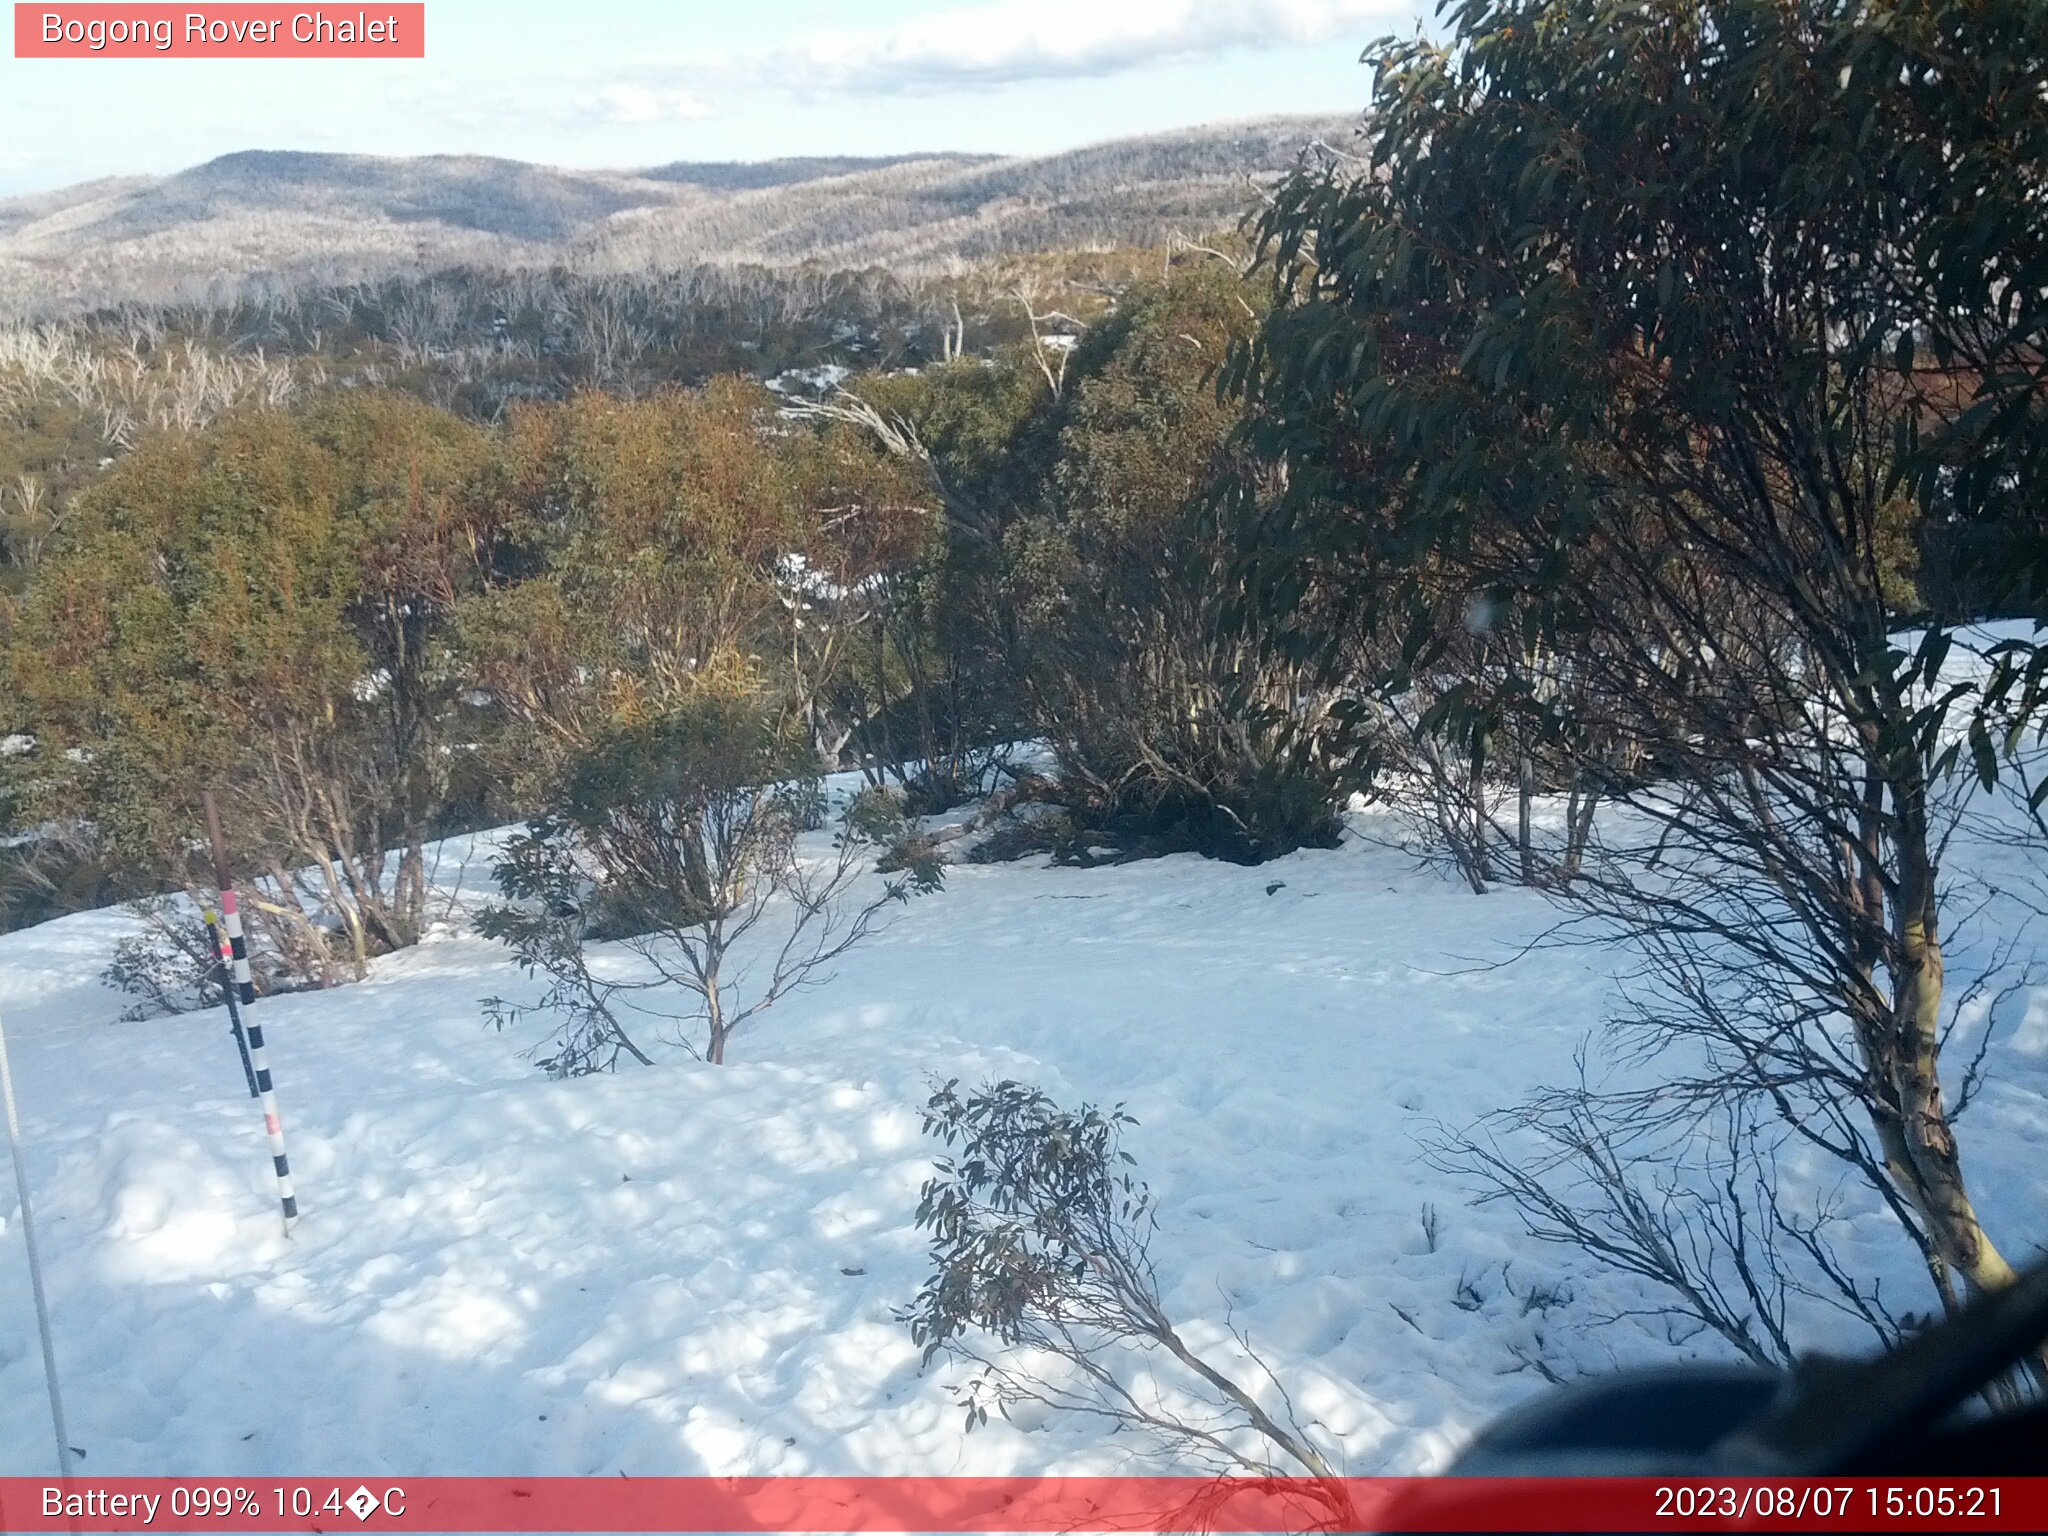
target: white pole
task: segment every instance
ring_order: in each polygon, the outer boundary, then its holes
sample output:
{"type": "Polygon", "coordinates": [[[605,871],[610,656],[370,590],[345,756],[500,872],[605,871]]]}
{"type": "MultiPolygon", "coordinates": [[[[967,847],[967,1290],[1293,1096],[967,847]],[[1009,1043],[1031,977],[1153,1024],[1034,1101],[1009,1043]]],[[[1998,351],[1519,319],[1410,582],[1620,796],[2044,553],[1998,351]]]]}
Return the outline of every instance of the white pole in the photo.
{"type": "Polygon", "coordinates": [[[72,1476],[71,1450],[65,1425],[49,1313],[31,1207],[30,1193],[21,1142],[21,1135],[3,1019],[0,1019],[0,1099],[3,1103],[8,1140],[19,1196],[21,1219],[48,1390],[52,1421],[57,1443],[59,1474],[67,1480],[72,1476]]]}

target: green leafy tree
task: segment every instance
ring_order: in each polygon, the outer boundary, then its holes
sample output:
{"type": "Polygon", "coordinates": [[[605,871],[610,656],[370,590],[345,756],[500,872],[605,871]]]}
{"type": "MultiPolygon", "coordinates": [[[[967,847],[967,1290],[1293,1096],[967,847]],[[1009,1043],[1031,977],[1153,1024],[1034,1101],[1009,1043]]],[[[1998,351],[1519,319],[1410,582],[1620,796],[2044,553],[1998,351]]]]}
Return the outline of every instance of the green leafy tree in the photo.
{"type": "MultiPolygon", "coordinates": [[[[2038,497],[2047,316],[2048,9],[1996,0],[1469,0],[1449,8],[1450,37],[1378,44],[1364,168],[1309,167],[1286,184],[1260,230],[1277,303],[1232,377],[1248,393],[1258,447],[1285,465],[1288,494],[1246,518],[1252,611],[1284,624],[1331,677],[1392,696],[1473,630],[1561,661],[1574,686],[1449,687],[1431,721],[1452,736],[1508,725],[1626,805],[1652,830],[1640,848],[1610,847],[1575,897],[1648,943],[1668,991],[1637,1023],[1705,1054],[1701,1074],[1636,1107],[1759,1095],[1784,1129],[1863,1170],[1922,1248],[1937,1286],[2004,1287],[2014,1270],[1978,1216],[1951,1121],[1940,852],[1966,796],[1951,770],[1965,738],[1989,776],[1996,766],[1971,688],[1941,680],[1947,633],[1897,640],[1898,504],[1959,527],[2011,523],[2015,497],[2038,497]],[[1358,672],[1358,633],[1380,637],[1379,662],[1358,672]]],[[[1332,721],[1333,751],[1371,734],[1379,711],[1363,702],[1332,721]]]]}
{"type": "Polygon", "coordinates": [[[505,899],[482,922],[548,989],[533,1008],[490,999],[486,1008],[502,1026],[531,1011],[552,1021],[547,1069],[562,1075],[609,1069],[621,1054],[646,1059],[636,1040],[648,1028],[716,1065],[747,1021],[793,991],[822,980],[831,961],[868,935],[889,905],[936,874],[927,865],[863,891],[856,885],[897,836],[880,836],[877,801],[842,819],[830,856],[807,856],[799,842],[826,814],[816,774],[844,738],[833,722],[873,615],[869,605],[916,538],[915,480],[857,438],[786,424],[763,389],[731,380],[632,402],[593,394],[519,413],[510,424],[501,481],[507,540],[492,587],[468,599],[459,615],[466,669],[502,719],[495,753],[535,815],[495,868],[505,899]],[[631,976],[605,971],[590,946],[616,940],[640,963],[631,976]]]}
{"type": "Polygon", "coordinates": [[[541,1064],[557,1077],[610,1069],[621,1053],[649,1062],[632,1037],[648,1027],[712,1065],[723,1064],[734,1036],[784,997],[827,980],[831,964],[872,934],[890,906],[938,883],[930,865],[862,886],[876,856],[902,828],[886,801],[862,798],[847,809],[828,854],[806,856],[799,839],[824,813],[824,798],[801,741],[781,736],[755,700],[708,694],[651,719],[610,727],[568,756],[546,811],[510,842],[493,871],[507,902],[485,911],[480,930],[509,944],[528,973],[548,978],[548,990],[532,1009],[488,998],[486,1012],[502,1029],[530,1011],[548,1018],[554,1047],[541,1064]],[[640,964],[631,974],[603,968],[590,946],[612,938],[640,964]]]}
{"type": "Polygon", "coordinates": [[[146,443],[78,501],[12,617],[6,661],[21,718],[36,741],[25,794],[36,815],[92,826],[102,857],[156,885],[203,885],[192,859],[199,790],[220,794],[243,873],[264,878],[255,914],[294,971],[328,981],[418,937],[425,910],[424,847],[447,775],[438,730],[455,683],[444,641],[445,622],[481,537],[462,495],[481,453],[480,435],[447,415],[395,397],[351,396],[305,418],[262,412],[233,419],[207,432],[146,443]],[[347,944],[332,954],[314,911],[323,905],[341,919],[347,944]]]}
{"type": "Polygon", "coordinates": [[[1046,511],[1020,521],[1007,535],[1010,590],[1018,611],[1023,676],[1037,728],[1052,742],[1076,813],[1112,837],[1144,846],[1187,846],[1249,862],[1335,839],[1334,786],[1293,750],[1301,710],[1317,707],[1302,672],[1253,628],[1232,628],[1221,623],[1232,588],[1233,547],[1217,519],[1212,489],[1223,478],[1245,485],[1254,499],[1266,493],[1264,466],[1235,436],[1240,407],[1214,387],[1230,347],[1249,336],[1258,317],[1251,293],[1233,268],[1214,261],[1182,270],[1165,286],[1136,288],[1077,348],[1068,378],[1046,511]]]}
{"type": "Polygon", "coordinates": [[[916,551],[887,589],[870,665],[860,674],[871,702],[856,737],[877,784],[894,775],[934,810],[982,792],[1004,748],[1026,731],[1020,702],[1020,637],[1006,578],[1004,538],[1020,519],[1043,508],[1057,439],[1056,400],[1023,351],[1008,349],[989,359],[956,360],[918,373],[861,377],[816,413],[858,431],[923,481],[928,517],[916,551]]]}
{"type": "Polygon", "coordinates": [[[754,386],[728,381],[699,392],[671,391],[635,402],[588,392],[560,405],[522,409],[507,426],[499,471],[504,540],[491,586],[465,601],[458,616],[466,672],[505,721],[499,772],[519,792],[535,793],[559,783],[563,760],[615,726],[654,718],[703,695],[769,691],[785,648],[778,568],[804,534],[788,466],[770,445],[770,397],[754,386]]]}

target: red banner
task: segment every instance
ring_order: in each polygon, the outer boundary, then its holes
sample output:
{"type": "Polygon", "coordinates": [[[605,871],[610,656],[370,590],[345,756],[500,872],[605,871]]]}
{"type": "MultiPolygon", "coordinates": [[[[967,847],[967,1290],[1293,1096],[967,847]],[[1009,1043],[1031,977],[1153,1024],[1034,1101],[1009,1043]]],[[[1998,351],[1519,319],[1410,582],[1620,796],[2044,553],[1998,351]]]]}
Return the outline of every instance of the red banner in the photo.
{"type": "Polygon", "coordinates": [[[2048,1530],[2048,1478],[1622,1479],[1215,1479],[1117,1477],[1033,1478],[378,1478],[62,1479],[0,1478],[0,1533],[45,1532],[805,1532],[1300,1532],[1304,1531],[1479,1532],[2048,1530]]]}
{"type": "Polygon", "coordinates": [[[17,58],[363,58],[416,59],[425,57],[425,3],[376,3],[366,6],[314,6],[262,3],[198,4],[16,4],[14,8],[14,51],[17,58]]]}

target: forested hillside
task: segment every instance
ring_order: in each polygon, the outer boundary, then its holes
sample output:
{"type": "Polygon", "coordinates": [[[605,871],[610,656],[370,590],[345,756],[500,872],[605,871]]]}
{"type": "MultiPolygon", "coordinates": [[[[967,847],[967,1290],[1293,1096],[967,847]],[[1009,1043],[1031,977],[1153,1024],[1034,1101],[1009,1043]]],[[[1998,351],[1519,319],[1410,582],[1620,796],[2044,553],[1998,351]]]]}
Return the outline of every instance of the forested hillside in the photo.
{"type": "Polygon", "coordinates": [[[1253,183],[1277,180],[1311,140],[1347,141],[1356,126],[1350,119],[1292,118],[1198,128],[1030,159],[935,154],[872,160],[810,158],[749,164],[674,163],[642,171],[579,171],[478,157],[399,158],[245,151],[164,178],[107,181],[0,203],[0,314],[43,315],[123,304],[216,303],[303,285],[379,281],[458,265],[634,274],[707,264],[887,266],[909,276],[955,259],[1098,244],[1153,243],[1235,221],[1253,183]]]}

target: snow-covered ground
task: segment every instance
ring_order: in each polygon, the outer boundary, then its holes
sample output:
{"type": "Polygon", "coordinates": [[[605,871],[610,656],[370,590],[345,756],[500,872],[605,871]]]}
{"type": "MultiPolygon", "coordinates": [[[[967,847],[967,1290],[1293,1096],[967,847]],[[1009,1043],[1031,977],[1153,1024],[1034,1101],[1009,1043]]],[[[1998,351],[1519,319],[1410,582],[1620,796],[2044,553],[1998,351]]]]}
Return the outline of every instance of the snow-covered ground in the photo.
{"type": "MultiPolygon", "coordinates": [[[[918,1289],[925,1249],[910,1220],[930,1163],[917,1118],[932,1077],[1028,1079],[1066,1103],[1124,1101],[1141,1123],[1128,1142],[1162,1209],[1154,1250],[1168,1306],[1192,1342],[1228,1358],[1238,1328],[1289,1386],[1299,1413],[1355,1474],[1432,1469],[1489,1416],[1545,1386],[1513,1349],[1568,1373],[1679,1355],[1657,1327],[1593,1320],[1637,1295],[1566,1251],[1529,1242],[1510,1210],[1470,1206],[1458,1182],[1422,1161],[1418,1139],[1568,1078],[1573,1050],[1603,1015],[1616,958],[1584,947],[1517,953],[1557,917],[1541,896],[1506,888],[1478,898],[1391,848],[1359,839],[1250,870],[1182,856],[1112,868],[964,867],[838,967],[833,982],[762,1015],[722,1069],[683,1060],[595,1079],[550,1083],[482,1020],[478,999],[523,985],[501,951],[453,923],[358,986],[262,1003],[305,1217],[289,1242],[280,1233],[264,1142],[221,1013],[118,1024],[124,1002],[96,980],[127,918],[94,912],[0,938],[0,1004],[13,1039],[72,1428],[90,1473],[931,1473],[1131,1470],[1139,1445],[1084,1419],[999,1422],[965,1436],[946,1366],[924,1371],[896,1312],[918,1289]],[[1539,1284],[1570,1299],[1532,1306],[1539,1284]]],[[[1988,1218],[2021,1256],[2048,1235],[2038,1149],[2048,1137],[2048,995],[2001,1004],[1988,1087],[1964,1124],[1965,1153],[1988,1218]]],[[[41,1473],[51,1459],[13,1191],[0,1191],[0,1473],[41,1473]]],[[[1861,1221],[1850,1254],[1917,1296],[1904,1244],[1877,1216],[1861,1221]]],[[[481,854],[461,877],[481,889],[481,854]]]]}

